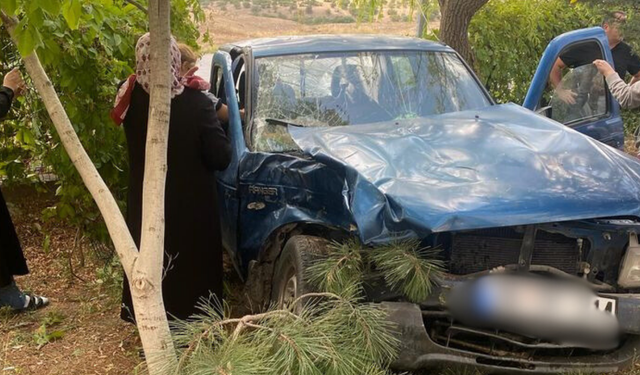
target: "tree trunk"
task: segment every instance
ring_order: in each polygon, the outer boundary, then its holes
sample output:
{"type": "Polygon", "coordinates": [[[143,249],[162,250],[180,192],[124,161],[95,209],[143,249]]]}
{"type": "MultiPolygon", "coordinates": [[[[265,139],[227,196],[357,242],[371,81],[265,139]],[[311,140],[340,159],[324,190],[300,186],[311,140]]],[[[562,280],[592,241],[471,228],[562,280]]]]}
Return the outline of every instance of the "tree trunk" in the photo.
{"type": "Polygon", "coordinates": [[[441,41],[447,44],[457,51],[472,67],[474,63],[474,56],[469,43],[468,34],[468,28],[472,18],[489,0],[439,0],[441,15],[441,21],[439,37],[441,41]]]}
{"type": "MultiPolygon", "coordinates": [[[[70,158],[80,175],[84,183],[96,202],[104,218],[111,238],[125,271],[131,270],[137,256],[137,248],[131,236],[123,216],[113,196],[84,149],[62,105],[54,88],[42,66],[36,53],[34,52],[23,58],[26,69],[43,101],[51,119],[70,158]]],[[[0,16],[16,44],[18,44],[14,37],[14,31],[17,21],[2,12],[0,16]]]]}
{"type": "MultiPolygon", "coordinates": [[[[175,370],[177,359],[162,298],[162,284],[164,248],[164,195],[165,191],[167,148],[170,108],[170,85],[172,81],[170,69],[170,45],[169,0],[151,0],[149,5],[152,65],[151,99],[146,151],[141,248],[139,253],[118,205],[84,149],[54,89],[35,52],[23,58],[26,69],[42,99],[63,144],[72,161],[97,204],[104,219],[117,252],[130,283],[137,324],[150,375],[169,375],[175,370]]],[[[0,16],[16,44],[14,29],[18,21],[2,12],[0,16]]]]}
{"type": "Polygon", "coordinates": [[[427,23],[426,15],[424,13],[425,7],[425,3],[429,2],[427,0],[420,0],[419,3],[419,9],[418,16],[416,22],[416,37],[418,38],[422,38],[424,34],[424,30],[427,23]]]}
{"type": "Polygon", "coordinates": [[[176,363],[176,355],[170,333],[162,296],[165,220],[165,191],[167,167],[167,154],[171,96],[172,74],[170,68],[170,48],[171,44],[170,21],[170,0],[150,0],[149,5],[149,27],[151,35],[151,76],[149,118],[146,146],[142,214],[142,228],[139,261],[133,266],[130,284],[136,319],[150,374],[166,374],[174,370],[176,363]]]}

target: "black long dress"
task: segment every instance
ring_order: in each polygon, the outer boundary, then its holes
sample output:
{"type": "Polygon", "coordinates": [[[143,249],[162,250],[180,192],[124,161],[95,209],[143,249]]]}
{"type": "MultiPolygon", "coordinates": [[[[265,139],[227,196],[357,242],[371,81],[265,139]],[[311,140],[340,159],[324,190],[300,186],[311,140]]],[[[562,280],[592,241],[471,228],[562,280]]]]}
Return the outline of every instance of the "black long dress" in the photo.
{"type": "MultiPolygon", "coordinates": [[[[13,280],[13,275],[24,275],[29,273],[28,269],[21,246],[3,196],[0,190],[0,288],[9,285],[13,280]]],[[[13,91],[5,87],[0,87],[0,118],[3,118],[9,112],[13,98],[13,91]]]]}
{"type": "MultiPolygon", "coordinates": [[[[169,318],[185,319],[198,312],[196,306],[202,298],[208,298],[211,293],[222,299],[222,246],[214,171],[226,168],[231,158],[231,146],[225,131],[218,120],[213,101],[203,93],[186,87],[184,92],[172,99],[168,145],[168,164],[165,206],[165,277],[162,285],[164,302],[169,318]]],[[[149,95],[136,83],[124,124],[129,153],[130,175],[128,197],[127,223],[138,248],[140,244],[142,213],[142,194],[146,137],[149,105],[149,95]]],[[[132,322],[134,317],[129,286],[124,280],[122,319],[132,322]]]]}

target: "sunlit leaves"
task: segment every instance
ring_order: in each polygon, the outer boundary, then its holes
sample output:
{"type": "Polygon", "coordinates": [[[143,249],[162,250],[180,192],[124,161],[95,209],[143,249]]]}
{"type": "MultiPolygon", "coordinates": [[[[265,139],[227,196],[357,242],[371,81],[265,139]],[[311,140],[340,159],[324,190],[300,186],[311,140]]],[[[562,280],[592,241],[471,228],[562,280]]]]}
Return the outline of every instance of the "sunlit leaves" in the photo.
{"type": "Polygon", "coordinates": [[[40,7],[51,15],[54,16],[59,14],[61,7],[61,1],[59,0],[37,0],[39,1],[34,1],[34,3],[38,3],[39,7],[40,7]]]}
{"type": "Polygon", "coordinates": [[[16,12],[18,6],[17,1],[18,0],[0,0],[0,7],[3,11],[9,15],[14,15],[16,12]]]}
{"type": "Polygon", "coordinates": [[[76,30],[78,28],[82,14],[82,5],[79,0],[66,0],[62,6],[62,13],[68,25],[72,30],[76,30]]]}
{"type": "MultiPolygon", "coordinates": [[[[17,46],[9,41],[7,33],[0,33],[3,49],[0,55],[0,77],[12,67],[21,65],[20,56],[36,51],[55,88],[66,111],[84,146],[121,206],[126,195],[127,175],[127,156],[123,130],[112,125],[109,115],[118,82],[130,75],[134,64],[134,47],[136,38],[148,29],[147,15],[134,7],[128,7],[123,0],[0,0],[0,8],[6,13],[15,15],[19,20],[16,30],[17,46]]],[[[108,241],[109,236],[92,199],[60,143],[46,111],[32,87],[24,100],[15,101],[14,108],[0,128],[0,175],[6,175],[10,181],[31,182],[38,178],[33,168],[43,168],[54,172],[58,179],[58,209],[47,211],[51,216],[64,219],[82,230],[93,238],[108,241]]],[[[193,44],[199,35],[190,13],[192,0],[172,1],[172,22],[173,32],[177,39],[193,44]]]]}

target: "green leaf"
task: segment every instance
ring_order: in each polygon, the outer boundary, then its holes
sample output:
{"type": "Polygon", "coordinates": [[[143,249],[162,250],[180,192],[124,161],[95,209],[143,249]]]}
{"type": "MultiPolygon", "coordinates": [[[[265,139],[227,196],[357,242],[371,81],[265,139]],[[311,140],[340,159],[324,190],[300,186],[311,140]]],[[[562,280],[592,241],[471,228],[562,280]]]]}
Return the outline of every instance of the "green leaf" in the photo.
{"type": "Polygon", "coordinates": [[[69,27],[73,30],[78,29],[79,24],[82,13],[82,5],[79,0],[69,0],[63,4],[62,9],[62,13],[69,27]]]}
{"type": "Polygon", "coordinates": [[[15,15],[18,6],[17,4],[17,0],[0,0],[0,4],[3,11],[4,10],[8,15],[12,16],[15,15]]]}
{"type": "Polygon", "coordinates": [[[47,234],[45,237],[43,244],[43,250],[45,254],[48,254],[50,250],[50,248],[51,240],[50,235],[47,234]]]}
{"type": "Polygon", "coordinates": [[[15,33],[18,40],[18,50],[22,56],[27,56],[33,52],[36,47],[42,45],[41,35],[36,28],[31,25],[26,28],[20,33],[15,33]]]}
{"type": "Polygon", "coordinates": [[[61,8],[61,4],[60,1],[56,0],[40,0],[40,4],[41,8],[53,16],[55,16],[59,14],[61,8]]]}

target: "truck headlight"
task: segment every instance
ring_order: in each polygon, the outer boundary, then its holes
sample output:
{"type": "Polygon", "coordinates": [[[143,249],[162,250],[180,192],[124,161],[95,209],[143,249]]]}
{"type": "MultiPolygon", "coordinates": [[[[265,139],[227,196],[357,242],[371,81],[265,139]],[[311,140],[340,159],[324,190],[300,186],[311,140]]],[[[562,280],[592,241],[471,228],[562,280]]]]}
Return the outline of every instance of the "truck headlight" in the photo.
{"type": "Polygon", "coordinates": [[[617,284],[625,288],[636,288],[640,287],[640,245],[638,242],[638,235],[634,232],[629,233],[629,244],[623,260],[622,267],[617,284]]]}

